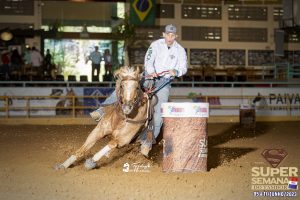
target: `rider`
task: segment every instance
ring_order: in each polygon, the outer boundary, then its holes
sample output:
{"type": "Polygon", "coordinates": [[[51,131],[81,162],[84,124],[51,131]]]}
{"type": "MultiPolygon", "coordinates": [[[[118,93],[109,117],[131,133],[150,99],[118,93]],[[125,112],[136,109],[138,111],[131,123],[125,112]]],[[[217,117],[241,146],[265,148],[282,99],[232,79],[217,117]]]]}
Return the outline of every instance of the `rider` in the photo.
{"type": "MultiPolygon", "coordinates": [[[[187,72],[187,58],[185,50],[176,40],[178,36],[176,27],[172,24],[170,24],[165,27],[165,31],[163,33],[163,38],[155,41],[151,44],[146,53],[144,62],[145,66],[145,74],[146,74],[155,78],[155,87],[164,86],[158,90],[156,94],[158,98],[158,101],[154,108],[154,135],[155,139],[159,135],[162,124],[161,109],[161,104],[167,102],[168,100],[170,88],[171,87],[170,82],[167,84],[163,84],[173,77],[179,77],[183,75],[187,72]],[[169,72],[164,74],[160,73],[165,71],[169,72]]],[[[146,156],[147,156],[152,147],[152,141],[150,142],[147,140],[141,140],[141,152],[146,156]]],[[[100,106],[100,108],[90,114],[92,118],[99,121],[104,114],[100,106]]],[[[112,95],[105,100],[104,104],[110,104],[116,102],[116,95],[115,90],[112,95]]]]}

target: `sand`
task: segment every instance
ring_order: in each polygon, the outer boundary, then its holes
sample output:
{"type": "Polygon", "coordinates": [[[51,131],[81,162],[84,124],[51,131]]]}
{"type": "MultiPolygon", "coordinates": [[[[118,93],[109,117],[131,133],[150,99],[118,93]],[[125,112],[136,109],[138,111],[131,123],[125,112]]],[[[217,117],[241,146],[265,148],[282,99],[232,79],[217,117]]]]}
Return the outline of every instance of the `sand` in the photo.
{"type": "MultiPolygon", "coordinates": [[[[190,199],[207,199],[211,200],[220,199],[260,199],[253,196],[253,190],[251,190],[251,167],[271,167],[261,155],[264,149],[283,148],[289,155],[280,163],[279,167],[300,167],[299,145],[300,137],[300,122],[276,122],[272,123],[258,123],[255,134],[247,129],[241,129],[238,124],[208,124],[208,172],[194,173],[162,173],[162,144],[155,145],[148,159],[139,154],[139,145],[135,143],[129,145],[111,154],[109,158],[104,158],[96,169],[88,171],[83,167],[83,161],[68,169],[57,171],[53,169],[54,165],[63,161],[73,152],[82,145],[93,126],[29,126],[11,126],[1,125],[0,132],[0,199],[28,199],[32,200],[43,199],[139,199],[190,199]],[[123,172],[123,167],[126,162],[131,166],[129,172],[123,172]],[[132,165],[139,167],[137,171],[133,171],[132,165]]],[[[96,144],[86,157],[89,157],[105,145],[110,138],[106,138],[96,144]]],[[[299,192],[297,197],[291,197],[288,199],[299,199],[299,192]]],[[[278,197],[274,199],[284,199],[278,197]]]]}

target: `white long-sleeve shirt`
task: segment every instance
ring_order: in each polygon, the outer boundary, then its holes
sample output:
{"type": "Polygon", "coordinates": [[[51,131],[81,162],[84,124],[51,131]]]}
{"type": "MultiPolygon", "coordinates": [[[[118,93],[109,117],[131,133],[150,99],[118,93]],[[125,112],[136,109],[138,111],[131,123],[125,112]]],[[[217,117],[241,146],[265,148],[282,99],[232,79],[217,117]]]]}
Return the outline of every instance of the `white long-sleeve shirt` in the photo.
{"type": "Polygon", "coordinates": [[[40,67],[42,64],[43,58],[39,52],[35,50],[32,50],[31,53],[31,62],[33,67],[40,67]]]}
{"type": "Polygon", "coordinates": [[[177,70],[177,76],[179,77],[183,75],[187,72],[187,58],[186,53],[183,47],[175,41],[174,42],[170,48],[168,48],[164,38],[163,39],[159,39],[153,42],[152,43],[148,49],[145,58],[145,71],[149,74],[156,72],[157,73],[168,70],[173,70],[173,69],[177,70]]]}

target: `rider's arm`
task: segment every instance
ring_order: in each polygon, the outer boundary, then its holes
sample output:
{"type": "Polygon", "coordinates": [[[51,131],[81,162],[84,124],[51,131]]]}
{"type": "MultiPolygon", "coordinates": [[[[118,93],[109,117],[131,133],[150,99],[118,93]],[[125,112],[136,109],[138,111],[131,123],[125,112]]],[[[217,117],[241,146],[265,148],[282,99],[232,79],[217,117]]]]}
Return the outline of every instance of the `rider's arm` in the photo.
{"type": "Polygon", "coordinates": [[[178,51],[179,55],[178,56],[178,60],[177,64],[175,68],[177,72],[176,76],[179,77],[183,75],[187,72],[187,56],[185,51],[184,48],[180,47],[178,51]]]}
{"type": "Polygon", "coordinates": [[[144,63],[145,65],[145,71],[149,74],[156,74],[155,68],[154,67],[154,63],[156,56],[156,50],[155,46],[156,47],[154,43],[152,43],[148,49],[146,54],[145,57],[144,63]]]}

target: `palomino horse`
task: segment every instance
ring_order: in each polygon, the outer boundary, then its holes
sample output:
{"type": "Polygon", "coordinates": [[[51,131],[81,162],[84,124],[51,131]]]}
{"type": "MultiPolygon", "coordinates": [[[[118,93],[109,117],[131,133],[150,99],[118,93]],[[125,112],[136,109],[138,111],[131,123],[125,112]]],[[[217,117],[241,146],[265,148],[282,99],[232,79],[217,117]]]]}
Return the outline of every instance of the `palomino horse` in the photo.
{"type": "Polygon", "coordinates": [[[91,149],[96,142],[105,136],[111,134],[112,138],[107,145],[92,157],[86,160],[85,165],[86,169],[91,169],[96,166],[96,162],[100,160],[103,156],[108,154],[109,152],[117,147],[119,148],[130,143],[132,139],[136,136],[136,134],[146,126],[149,107],[149,102],[148,95],[143,92],[140,85],[141,76],[138,68],[129,67],[125,66],[116,71],[114,75],[117,79],[116,84],[116,91],[118,100],[116,104],[111,105],[104,107],[104,115],[97,125],[88,136],[84,144],[72,155],[63,163],[55,167],[58,168],[67,168],[75,162],[81,159],[88,150],[91,149]]]}

